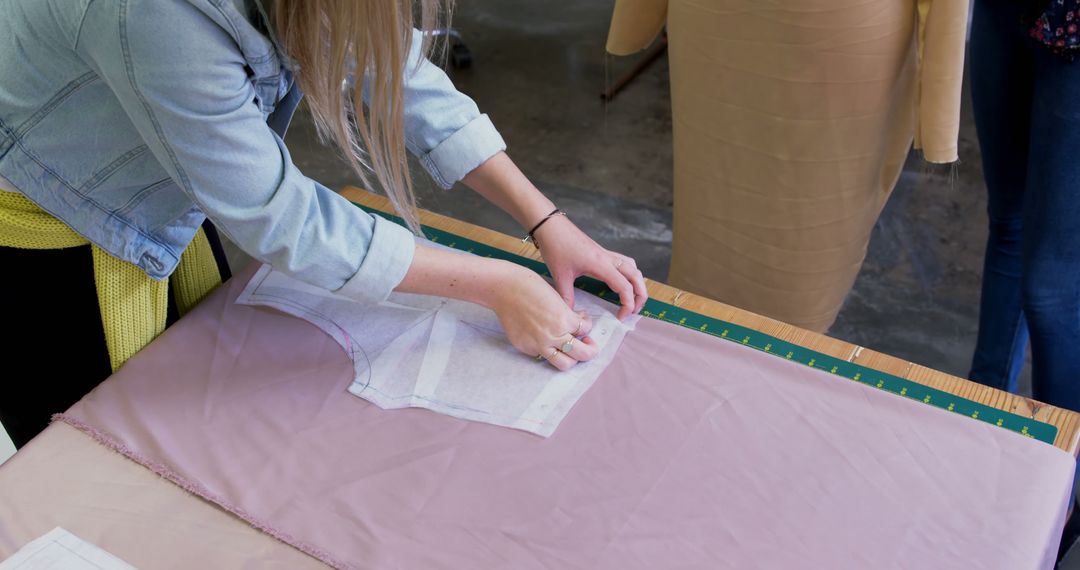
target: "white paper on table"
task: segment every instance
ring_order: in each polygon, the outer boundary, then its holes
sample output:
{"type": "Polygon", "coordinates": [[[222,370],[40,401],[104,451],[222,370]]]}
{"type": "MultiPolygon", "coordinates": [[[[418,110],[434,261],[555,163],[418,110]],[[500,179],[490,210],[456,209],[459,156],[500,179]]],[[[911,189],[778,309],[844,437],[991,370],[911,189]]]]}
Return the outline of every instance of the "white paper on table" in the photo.
{"type": "Polygon", "coordinates": [[[362,304],[292,278],[263,265],[236,301],[242,304],[270,306],[313,323],[337,341],[354,362],[355,378],[348,391],[386,409],[420,407],[455,417],[520,429],[548,438],[570,410],[612,360],[623,338],[639,317],[620,322],[615,317],[615,306],[587,293],[576,291],[575,309],[589,314],[594,323],[589,335],[601,349],[593,360],[580,363],[564,373],[511,347],[494,311],[471,303],[436,297],[393,292],[387,301],[377,304],[362,304]]]}
{"type": "Polygon", "coordinates": [[[115,556],[96,546],[83,540],[60,527],[56,527],[44,535],[26,544],[10,557],[0,563],[0,570],[136,570],[135,568],[115,556]]]}

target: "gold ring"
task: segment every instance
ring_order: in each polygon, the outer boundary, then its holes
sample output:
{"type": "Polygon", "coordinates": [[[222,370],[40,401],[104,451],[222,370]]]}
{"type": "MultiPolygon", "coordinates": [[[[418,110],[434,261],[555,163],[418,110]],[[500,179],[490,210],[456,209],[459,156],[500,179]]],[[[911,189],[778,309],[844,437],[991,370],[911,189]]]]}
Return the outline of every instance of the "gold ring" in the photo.
{"type": "Polygon", "coordinates": [[[559,349],[558,348],[554,348],[553,347],[552,352],[548,357],[547,355],[546,360],[550,361],[555,355],[559,353],[559,349]]]}
{"type": "Polygon", "coordinates": [[[576,337],[580,335],[582,327],[584,322],[584,318],[579,319],[579,323],[572,334],[570,335],[576,337]]]}

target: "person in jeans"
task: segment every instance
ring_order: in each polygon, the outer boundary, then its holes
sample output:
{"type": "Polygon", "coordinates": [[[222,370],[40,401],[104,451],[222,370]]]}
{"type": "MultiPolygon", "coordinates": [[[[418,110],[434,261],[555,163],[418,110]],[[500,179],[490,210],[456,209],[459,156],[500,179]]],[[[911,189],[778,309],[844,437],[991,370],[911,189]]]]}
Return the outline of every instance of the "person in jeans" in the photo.
{"type": "MultiPolygon", "coordinates": [[[[989,236],[985,258],[978,338],[969,379],[1015,393],[1026,347],[1031,346],[1033,398],[1060,407],[1080,412],[1080,164],[1080,65],[1073,60],[1080,54],[1080,3],[1076,0],[1048,0],[1021,2],[1014,0],[975,0],[970,46],[970,66],[974,114],[988,195],[989,236]]],[[[1062,554],[1076,538],[1076,517],[1071,517],[1062,545],[1062,554]]]]}

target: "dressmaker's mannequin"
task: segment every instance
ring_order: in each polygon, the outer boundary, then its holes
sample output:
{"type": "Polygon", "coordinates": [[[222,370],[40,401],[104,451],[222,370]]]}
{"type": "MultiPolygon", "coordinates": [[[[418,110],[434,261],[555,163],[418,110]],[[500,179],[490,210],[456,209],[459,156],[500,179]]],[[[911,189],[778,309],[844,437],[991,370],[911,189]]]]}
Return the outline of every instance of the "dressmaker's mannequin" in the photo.
{"type": "Polygon", "coordinates": [[[872,228],[897,180],[913,139],[930,163],[955,162],[968,0],[697,0],[617,0],[607,47],[612,54],[627,54],[646,47],[666,23],[669,38],[674,134],[674,244],[669,280],[672,285],[812,330],[824,331],[832,324],[863,262],[872,228]]]}

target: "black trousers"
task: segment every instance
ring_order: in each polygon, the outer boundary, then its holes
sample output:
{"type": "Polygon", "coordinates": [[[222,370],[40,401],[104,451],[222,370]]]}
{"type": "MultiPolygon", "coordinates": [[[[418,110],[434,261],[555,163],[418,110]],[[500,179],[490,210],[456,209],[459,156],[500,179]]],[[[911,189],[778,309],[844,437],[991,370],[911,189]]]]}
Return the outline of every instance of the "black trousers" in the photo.
{"type": "MultiPolygon", "coordinates": [[[[18,449],[47,427],[52,415],[66,410],[112,373],[96,293],[91,249],[88,245],[60,250],[30,250],[0,247],[0,306],[3,312],[4,334],[0,344],[0,421],[18,449]]],[[[229,269],[216,231],[208,221],[204,226],[223,281],[229,278],[229,269]]],[[[176,321],[178,315],[170,287],[167,326],[176,321]]]]}

